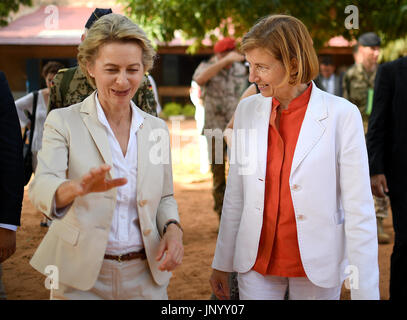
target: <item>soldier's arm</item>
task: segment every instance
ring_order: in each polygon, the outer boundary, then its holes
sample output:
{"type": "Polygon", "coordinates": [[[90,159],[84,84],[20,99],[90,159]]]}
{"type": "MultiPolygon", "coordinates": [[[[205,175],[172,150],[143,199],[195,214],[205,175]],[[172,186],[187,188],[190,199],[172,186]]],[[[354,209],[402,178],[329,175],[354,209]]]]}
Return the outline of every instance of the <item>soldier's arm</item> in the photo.
{"type": "Polygon", "coordinates": [[[223,69],[227,66],[232,64],[235,62],[240,62],[244,61],[244,56],[236,51],[231,51],[224,57],[217,60],[214,63],[206,65],[208,66],[202,70],[197,74],[194,75],[193,80],[197,82],[200,87],[204,85],[215,76],[223,69]]]}
{"type": "Polygon", "coordinates": [[[60,92],[60,86],[63,75],[63,73],[62,72],[58,72],[55,76],[52,81],[48,103],[48,108],[47,106],[48,113],[52,110],[57,108],[61,108],[62,106],[62,100],[60,92]]]}
{"type": "Polygon", "coordinates": [[[138,107],[142,110],[152,115],[157,116],[157,104],[151,84],[147,76],[145,75],[144,74],[143,80],[133,99],[133,100],[138,107]]]}
{"type": "Polygon", "coordinates": [[[349,90],[349,79],[347,73],[345,73],[342,78],[342,95],[344,98],[349,100],[349,95],[350,97],[349,90]]]}

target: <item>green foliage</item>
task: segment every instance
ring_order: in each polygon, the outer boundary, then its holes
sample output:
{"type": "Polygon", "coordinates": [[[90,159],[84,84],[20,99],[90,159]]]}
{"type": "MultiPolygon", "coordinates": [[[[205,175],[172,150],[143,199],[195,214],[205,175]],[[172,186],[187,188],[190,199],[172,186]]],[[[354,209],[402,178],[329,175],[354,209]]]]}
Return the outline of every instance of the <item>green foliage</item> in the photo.
{"type": "Polygon", "coordinates": [[[195,108],[194,106],[190,104],[185,104],[187,105],[183,106],[180,104],[175,102],[171,102],[166,104],[165,105],[160,116],[164,118],[168,118],[171,116],[184,115],[184,116],[189,118],[194,116],[195,114],[195,108]]]}
{"type": "Polygon", "coordinates": [[[217,34],[213,31],[218,27],[218,34],[227,35],[232,27],[236,38],[243,36],[258,19],[269,14],[283,13],[292,15],[300,19],[308,28],[313,38],[315,47],[319,48],[333,36],[341,35],[350,40],[365,32],[374,31],[380,34],[385,43],[404,36],[407,29],[407,0],[313,0],[300,1],[296,0],[195,0],[156,0],[152,1],[138,0],[118,0],[126,6],[127,14],[137,23],[143,26],[151,38],[161,41],[171,41],[174,37],[174,32],[179,29],[184,37],[190,39],[196,39],[196,43],[192,47],[192,51],[197,48],[205,37],[216,38],[217,34]],[[345,13],[345,8],[349,5],[357,6],[359,13],[359,29],[353,29],[349,30],[345,28],[345,20],[351,13],[345,13]]]}
{"type": "Polygon", "coordinates": [[[183,107],[182,112],[182,114],[186,117],[194,117],[195,113],[195,107],[191,104],[187,104],[183,107]]]}
{"type": "Polygon", "coordinates": [[[165,105],[162,112],[167,117],[175,115],[181,115],[182,113],[182,105],[178,103],[174,102],[172,102],[165,104],[165,105]]]}
{"type": "Polygon", "coordinates": [[[385,62],[394,60],[402,56],[406,56],[407,54],[407,37],[406,37],[391,41],[382,49],[381,54],[379,58],[380,62],[385,62]]]}
{"type": "Polygon", "coordinates": [[[17,12],[19,8],[20,5],[26,5],[31,6],[32,4],[32,0],[1,0],[0,3],[0,26],[4,26],[8,24],[8,19],[7,19],[11,11],[12,12],[17,12]]]}

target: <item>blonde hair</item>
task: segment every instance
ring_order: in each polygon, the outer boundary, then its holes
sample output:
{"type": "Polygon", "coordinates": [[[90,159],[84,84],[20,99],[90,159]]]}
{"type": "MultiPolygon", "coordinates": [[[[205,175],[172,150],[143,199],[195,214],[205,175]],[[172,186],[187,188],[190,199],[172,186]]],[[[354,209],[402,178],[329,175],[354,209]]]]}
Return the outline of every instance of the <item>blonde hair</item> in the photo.
{"type": "Polygon", "coordinates": [[[103,16],[93,24],[91,28],[89,29],[85,38],[79,46],[77,58],[80,67],[90,83],[95,87],[95,82],[88,72],[87,65],[93,63],[95,58],[97,57],[99,48],[106,44],[114,42],[132,42],[138,45],[143,49],[142,62],[144,67],[144,71],[148,72],[153,66],[155,55],[155,51],[145,33],[139,26],[123,15],[111,13],[103,16]]]}
{"type": "Polygon", "coordinates": [[[266,50],[282,63],[286,71],[286,75],[281,83],[287,82],[292,85],[307,83],[314,79],[319,74],[319,65],[317,55],[314,48],[312,39],[306,27],[301,21],[294,17],[286,15],[270,15],[263,18],[251,28],[249,32],[242,38],[241,51],[246,52],[256,48],[262,48],[266,50]],[[292,74],[293,67],[295,67],[296,73],[292,74]]]}

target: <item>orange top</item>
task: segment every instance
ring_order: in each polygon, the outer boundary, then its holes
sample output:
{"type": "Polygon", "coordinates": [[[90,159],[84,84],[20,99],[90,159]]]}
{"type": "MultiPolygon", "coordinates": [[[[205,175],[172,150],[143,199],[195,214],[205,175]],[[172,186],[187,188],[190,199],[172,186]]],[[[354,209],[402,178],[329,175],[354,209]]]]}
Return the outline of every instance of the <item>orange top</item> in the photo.
{"type": "Polygon", "coordinates": [[[257,257],[253,270],[265,275],[272,275],[284,277],[305,277],[306,275],[302,265],[298,243],[294,208],[292,203],[289,179],[293,157],[299,134],[311,94],[312,88],[312,82],[301,95],[291,101],[287,109],[279,112],[280,102],[273,98],[272,109],[269,125],[265,190],[265,198],[262,229],[257,257]]]}

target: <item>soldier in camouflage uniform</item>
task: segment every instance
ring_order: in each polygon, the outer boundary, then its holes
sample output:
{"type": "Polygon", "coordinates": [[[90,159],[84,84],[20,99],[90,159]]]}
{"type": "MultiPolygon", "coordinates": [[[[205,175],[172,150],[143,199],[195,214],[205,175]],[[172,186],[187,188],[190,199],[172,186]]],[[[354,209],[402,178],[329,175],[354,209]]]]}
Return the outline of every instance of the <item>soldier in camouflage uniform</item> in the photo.
{"type": "MultiPolygon", "coordinates": [[[[95,90],[88,81],[79,66],[66,69],[61,69],[53,79],[50,91],[50,95],[48,105],[48,112],[54,109],[65,107],[81,102],[95,90]]],[[[142,110],[157,117],[156,109],[157,105],[152,87],[147,75],[145,75],[141,84],[133,99],[136,105],[142,110]]],[[[85,30],[82,36],[82,42],[86,36],[87,32],[91,27],[95,21],[104,15],[112,13],[112,9],[106,9],[96,8],[89,18],[85,26],[85,30]]]]}
{"type": "MultiPolygon", "coordinates": [[[[347,99],[358,107],[362,115],[365,131],[366,132],[367,128],[368,118],[370,113],[373,100],[373,91],[377,67],[377,63],[380,47],[380,38],[374,33],[370,32],[361,35],[358,40],[358,47],[359,63],[355,63],[352,67],[347,70],[343,78],[343,97],[347,99]]],[[[383,219],[388,216],[389,201],[387,196],[384,198],[374,197],[375,203],[378,232],[378,240],[381,244],[390,242],[390,236],[383,231],[383,219]]]]}
{"type": "MultiPolygon", "coordinates": [[[[226,143],[223,137],[223,132],[228,123],[231,119],[238,104],[240,97],[248,85],[248,73],[246,67],[241,63],[244,59],[244,56],[235,51],[235,41],[230,38],[224,38],[216,43],[214,47],[215,54],[209,61],[205,61],[200,64],[193,75],[193,79],[197,84],[201,86],[201,96],[205,110],[204,133],[208,141],[208,148],[209,158],[213,179],[213,185],[212,192],[214,200],[214,209],[220,219],[223,204],[223,200],[226,186],[226,143]]],[[[230,293],[231,300],[238,300],[239,298],[237,279],[237,273],[231,273],[229,281],[230,293]]],[[[212,294],[211,299],[216,299],[216,295],[212,294]]]]}
{"type": "Polygon", "coordinates": [[[214,209],[220,217],[223,203],[223,198],[226,185],[226,180],[225,176],[226,144],[223,138],[223,131],[232,117],[241,95],[248,85],[248,76],[246,67],[240,62],[244,60],[244,56],[234,51],[235,43],[233,39],[228,38],[219,41],[215,46],[215,54],[209,61],[205,61],[200,64],[193,75],[193,79],[197,84],[201,86],[201,96],[205,110],[204,133],[208,140],[208,150],[210,163],[213,176],[213,185],[214,209]]]}

